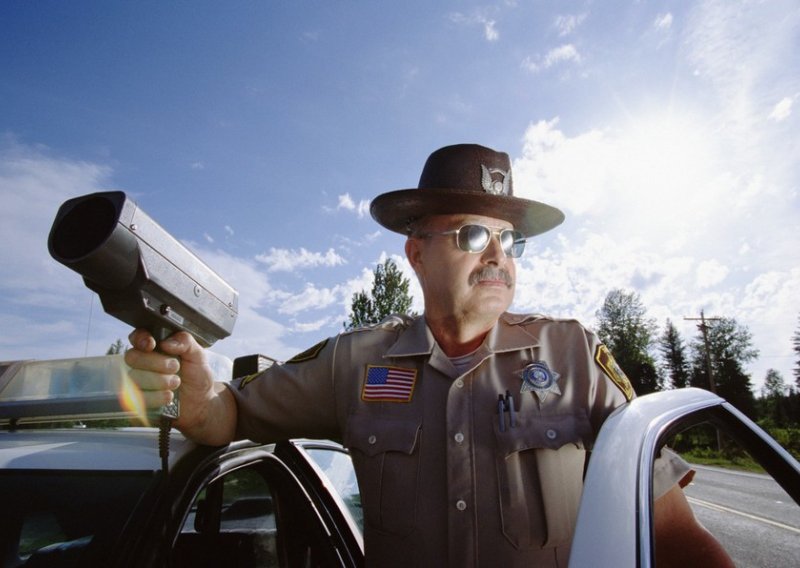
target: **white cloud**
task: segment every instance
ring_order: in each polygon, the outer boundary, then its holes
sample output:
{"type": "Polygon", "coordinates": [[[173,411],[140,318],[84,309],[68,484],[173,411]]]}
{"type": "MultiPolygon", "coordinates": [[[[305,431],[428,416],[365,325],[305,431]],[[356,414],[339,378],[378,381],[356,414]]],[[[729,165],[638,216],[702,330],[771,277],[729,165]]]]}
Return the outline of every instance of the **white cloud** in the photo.
{"type": "Polygon", "coordinates": [[[330,288],[318,288],[313,284],[307,284],[305,288],[300,292],[292,295],[283,302],[279,308],[279,313],[293,315],[312,310],[317,310],[326,308],[336,303],[341,296],[341,292],[338,286],[330,288]]]}
{"type": "MultiPolygon", "coordinates": [[[[47,236],[60,204],[69,198],[106,189],[112,170],[108,166],[50,156],[46,149],[22,145],[7,137],[0,145],[0,239],[15,246],[0,246],[0,292],[4,296],[0,308],[0,329],[15,331],[0,335],[0,359],[72,357],[103,353],[115,338],[126,339],[131,327],[103,313],[96,296],[85,287],[80,276],[53,260],[47,252],[47,236]]],[[[239,297],[238,316],[232,336],[215,344],[213,350],[231,357],[258,352],[281,358],[287,358],[304,346],[286,344],[287,327],[264,315],[265,309],[281,305],[291,294],[274,288],[254,260],[237,258],[220,251],[190,243],[184,243],[236,289],[242,291],[239,297]]],[[[306,264],[334,264],[344,262],[332,251],[319,255],[306,252],[300,255],[306,264]]],[[[209,246],[214,240],[206,233],[202,239],[209,246]]]]}
{"type": "Polygon", "coordinates": [[[485,39],[490,42],[496,42],[499,38],[499,33],[496,26],[496,21],[486,15],[486,11],[478,9],[469,14],[465,14],[460,12],[453,12],[448,15],[448,19],[453,23],[458,25],[473,26],[477,25],[482,26],[485,39]]]}
{"type": "Polygon", "coordinates": [[[574,45],[570,44],[565,44],[549,51],[544,58],[545,67],[551,67],[551,66],[564,61],[580,62],[581,57],[574,45]]]}
{"type": "Polygon", "coordinates": [[[568,35],[574,32],[576,28],[580,26],[587,17],[586,12],[581,14],[557,15],[554,25],[558,31],[559,38],[568,35]]]}
{"type": "Polygon", "coordinates": [[[240,258],[219,250],[199,246],[192,243],[183,243],[213,270],[222,276],[238,293],[238,316],[231,336],[214,345],[213,350],[232,358],[247,354],[261,353],[279,359],[286,359],[299,350],[300,346],[289,345],[286,341],[288,331],[287,326],[266,315],[270,308],[277,306],[289,296],[287,292],[274,288],[267,276],[253,260],[240,258]]]}
{"type": "Polygon", "coordinates": [[[656,18],[653,24],[654,28],[661,31],[668,30],[672,27],[673,19],[673,15],[670,13],[666,13],[664,14],[659,14],[656,18]]]}
{"type": "Polygon", "coordinates": [[[612,235],[648,235],[662,251],[674,253],[702,235],[708,247],[730,247],[731,241],[720,237],[724,229],[735,229],[737,223],[748,223],[747,216],[760,207],[772,208],[769,201],[763,201],[763,192],[774,189],[766,172],[741,168],[734,158],[725,155],[724,137],[705,131],[701,122],[676,112],[636,117],[629,127],[603,130],[589,130],[570,137],[558,128],[558,119],[531,124],[525,134],[522,156],[514,165],[515,189],[527,197],[553,203],[565,209],[569,217],[582,216],[588,230],[601,230],[612,235]]]}
{"type": "Polygon", "coordinates": [[[730,272],[729,268],[725,266],[716,260],[708,260],[700,263],[697,268],[696,275],[697,286],[702,289],[712,287],[722,282],[730,272]]]}
{"type": "Polygon", "coordinates": [[[785,97],[774,106],[768,117],[771,120],[775,122],[781,122],[786,119],[791,115],[793,103],[797,96],[793,97],[785,97]]]}
{"type": "Polygon", "coordinates": [[[499,39],[499,33],[496,28],[496,22],[493,20],[488,20],[484,22],[484,35],[487,41],[494,42],[499,39]]]}
{"type": "Polygon", "coordinates": [[[357,204],[352,198],[349,193],[338,195],[338,202],[337,209],[355,212],[359,218],[363,218],[369,214],[370,200],[360,200],[357,204]]]}
{"type": "Polygon", "coordinates": [[[316,332],[328,326],[333,325],[340,322],[334,322],[332,317],[324,318],[309,322],[295,322],[292,327],[292,332],[303,333],[316,332]]]}
{"type": "Polygon", "coordinates": [[[738,322],[746,325],[752,334],[753,344],[760,352],[759,358],[748,366],[757,388],[769,368],[778,369],[788,383],[793,381],[792,369],[796,356],[793,351],[791,339],[793,334],[797,329],[799,312],[797,300],[800,296],[800,268],[794,268],[764,272],[755,276],[741,291],[731,298],[728,304],[722,306],[719,314],[735,318],[738,322]]]}
{"type": "Polygon", "coordinates": [[[724,129],[739,129],[743,140],[750,144],[759,145],[762,134],[757,127],[763,120],[763,108],[775,100],[775,92],[797,92],[800,72],[796,58],[788,58],[784,55],[796,51],[800,14],[793,0],[778,0],[771,2],[728,2],[724,0],[706,0],[695,5],[689,13],[684,36],[684,43],[689,63],[695,66],[697,77],[714,89],[720,112],[716,118],[724,129]]]}
{"type": "MultiPolygon", "coordinates": [[[[518,286],[514,309],[574,317],[590,325],[607,292],[617,287],[639,292],[648,311],[662,327],[667,316],[675,323],[701,312],[735,318],[753,332],[755,345],[761,349],[792,336],[798,311],[800,269],[786,269],[800,264],[796,235],[789,228],[797,225],[798,195],[791,177],[771,163],[788,153],[783,141],[761,147],[731,143],[741,131],[709,130],[715,123],[713,111],[700,118],[674,104],[672,108],[629,117],[629,123],[613,122],[614,127],[583,130],[571,135],[561,129],[558,118],[531,123],[524,136],[521,156],[513,162],[516,194],[555,205],[565,210],[567,219],[557,232],[533,239],[525,256],[518,263],[518,286]]],[[[762,380],[766,367],[777,363],[766,358],[751,366],[755,382],[762,380]]],[[[695,329],[691,323],[679,324],[686,338],[694,337],[695,329]]],[[[785,369],[789,366],[784,343],[778,354],[785,369]]],[[[727,109],[713,109],[724,115],[727,109]]]]}
{"type": "Polygon", "coordinates": [[[73,278],[61,276],[73,273],[53,260],[47,252],[47,238],[59,207],[67,199],[88,193],[104,190],[111,172],[110,168],[98,164],[57,158],[49,155],[47,149],[21,145],[12,138],[6,136],[0,143],[0,240],[4,245],[0,247],[0,287],[6,301],[15,302],[17,296],[34,292],[58,295],[66,286],[78,291],[83,286],[77,274],[73,278]]]}
{"type": "Polygon", "coordinates": [[[570,139],[557,128],[559,121],[557,117],[549,121],[543,120],[529,126],[525,133],[522,156],[514,165],[515,189],[522,196],[537,200],[550,201],[574,213],[579,213],[594,209],[607,201],[595,188],[603,184],[607,176],[603,171],[607,164],[611,163],[612,152],[603,133],[599,131],[589,131],[570,139]],[[575,167],[576,162],[583,165],[579,168],[575,167]]]}
{"type": "Polygon", "coordinates": [[[272,247],[267,254],[261,254],[256,256],[256,260],[267,265],[269,271],[283,271],[290,272],[299,269],[310,268],[322,266],[329,267],[346,264],[346,260],[335,252],[331,247],[326,253],[313,252],[309,251],[304,248],[297,250],[291,249],[279,249],[272,247]]]}
{"type": "MultiPolygon", "coordinates": [[[[46,149],[22,145],[7,137],[0,146],[0,239],[15,246],[0,246],[0,291],[4,299],[0,306],[0,328],[7,331],[0,335],[0,359],[79,357],[103,353],[117,337],[126,341],[130,326],[104,314],[96,296],[85,287],[80,276],[53,260],[47,252],[46,239],[59,205],[69,198],[106,189],[112,170],[104,165],[50,156],[46,149]]],[[[283,343],[284,327],[258,313],[261,306],[276,296],[264,274],[257,271],[253,262],[235,258],[221,252],[184,243],[217,272],[224,275],[234,288],[247,291],[240,296],[239,315],[232,336],[215,344],[212,350],[234,357],[247,353],[264,352],[286,358],[298,349],[283,343]]]]}
{"type": "Polygon", "coordinates": [[[582,59],[580,54],[577,49],[573,44],[565,44],[548,51],[543,57],[539,56],[533,57],[528,56],[523,60],[522,67],[534,73],[548,69],[558,64],[565,62],[580,63],[582,59]]]}

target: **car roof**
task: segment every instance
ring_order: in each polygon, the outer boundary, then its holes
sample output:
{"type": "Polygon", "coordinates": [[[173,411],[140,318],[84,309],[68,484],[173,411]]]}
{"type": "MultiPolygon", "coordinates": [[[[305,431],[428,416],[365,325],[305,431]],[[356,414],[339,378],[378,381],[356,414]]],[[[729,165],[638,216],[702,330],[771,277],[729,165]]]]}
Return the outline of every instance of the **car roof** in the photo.
{"type": "MultiPolygon", "coordinates": [[[[47,429],[4,431],[0,433],[0,469],[21,469],[133,471],[154,471],[161,468],[158,446],[158,431],[152,428],[97,429],[93,428],[67,428],[55,430],[47,429]]],[[[170,464],[174,464],[197,446],[175,430],[170,435],[170,464]]]]}

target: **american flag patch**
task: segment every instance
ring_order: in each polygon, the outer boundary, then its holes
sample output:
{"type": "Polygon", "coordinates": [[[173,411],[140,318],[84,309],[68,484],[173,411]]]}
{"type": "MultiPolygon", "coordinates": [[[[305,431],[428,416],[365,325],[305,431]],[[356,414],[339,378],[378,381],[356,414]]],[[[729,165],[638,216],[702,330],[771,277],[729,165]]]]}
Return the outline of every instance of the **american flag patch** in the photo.
{"type": "Polygon", "coordinates": [[[417,370],[413,369],[393,367],[368,366],[366,377],[362,391],[362,400],[372,402],[410,402],[416,381],[417,370]]]}

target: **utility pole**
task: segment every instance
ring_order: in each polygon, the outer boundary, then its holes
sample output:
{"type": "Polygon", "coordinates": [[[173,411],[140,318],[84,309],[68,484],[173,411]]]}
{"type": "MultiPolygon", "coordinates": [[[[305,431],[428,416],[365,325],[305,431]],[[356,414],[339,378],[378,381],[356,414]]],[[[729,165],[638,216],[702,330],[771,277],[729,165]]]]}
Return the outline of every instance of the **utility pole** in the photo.
{"type": "Polygon", "coordinates": [[[705,361],[709,384],[711,392],[716,394],[716,384],[714,379],[711,361],[710,348],[708,338],[708,328],[707,321],[718,321],[723,318],[715,317],[706,318],[702,309],[700,318],[694,318],[684,317],[684,320],[691,321],[698,321],[702,322],[698,326],[702,334],[704,343],[705,361]]]}
{"type": "MultiPolygon", "coordinates": [[[[684,320],[691,321],[698,321],[702,322],[698,326],[702,334],[704,343],[705,364],[709,383],[710,391],[716,395],[716,387],[711,360],[710,347],[708,337],[708,328],[707,321],[718,321],[723,318],[716,317],[706,318],[702,309],[700,318],[694,318],[684,317],[684,320]]],[[[717,448],[720,452],[722,447],[719,429],[715,427],[717,438],[717,448]]]]}

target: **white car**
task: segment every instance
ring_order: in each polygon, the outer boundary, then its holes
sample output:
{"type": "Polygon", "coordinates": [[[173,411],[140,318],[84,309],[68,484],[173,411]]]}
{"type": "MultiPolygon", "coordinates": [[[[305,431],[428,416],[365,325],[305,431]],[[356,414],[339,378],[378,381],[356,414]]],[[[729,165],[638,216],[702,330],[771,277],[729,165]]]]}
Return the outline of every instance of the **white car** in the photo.
{"type": "MultiPolygon", "coordinates": [[[[749,503],[742,506],[710,503],[689,497],[689,501],[716,509],[725,516],[721,523],[729,526],[731,518],[744,517],[753,529],[745,527],[728,536],[715,534],[738,566],[799,566],[800,559],[800,463],[747,417],[723,399],[708,391],[694,387],[648,394],[635,399],[617,410],[605,421],[594,447],[587,471],[570,558],[570,566],[650,567],[655,565],[653,535],[652,494],[652,467],[659,450],[676,434],[703,424],[712,424],[721,432],[726,434],[759,463],[773,479],[775,484],[766,475],[755,478],[759,485],[766,483],[772,501],[781,503],[775,513],[764,511],[761,505],[749,503]],[[780,550],[771,550],[760,530],[767,525],[780,533],[773,538],[785,543],[780,550]]],[[[691,495],[691,487],[685,491],[691,495]]]]}

